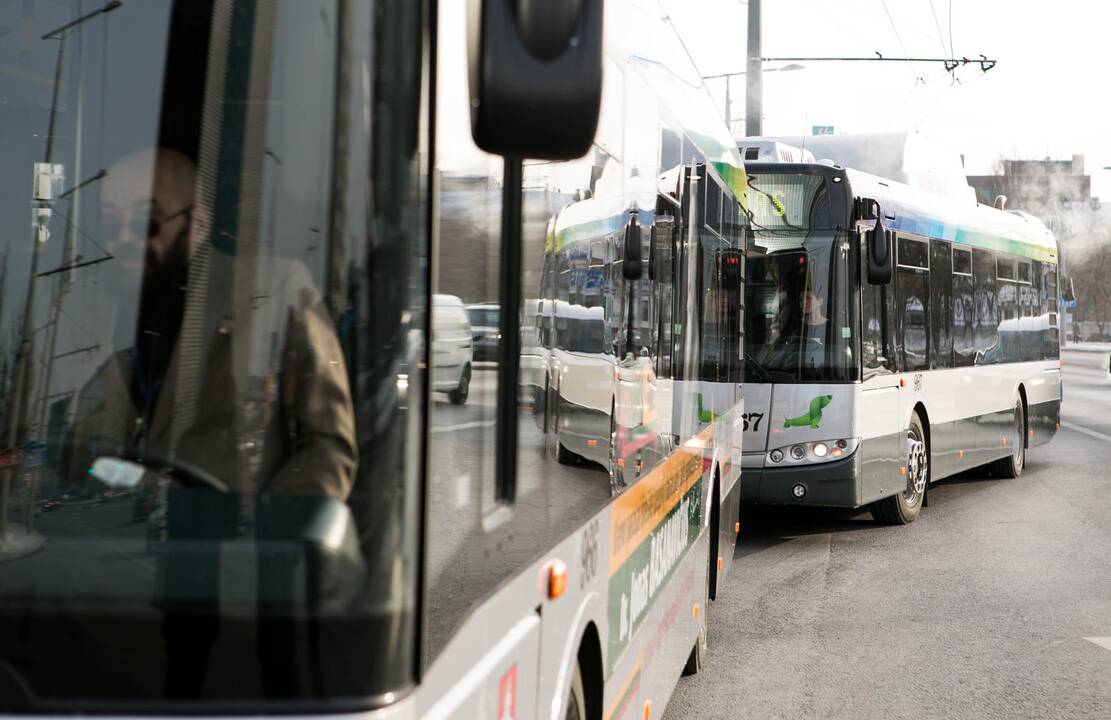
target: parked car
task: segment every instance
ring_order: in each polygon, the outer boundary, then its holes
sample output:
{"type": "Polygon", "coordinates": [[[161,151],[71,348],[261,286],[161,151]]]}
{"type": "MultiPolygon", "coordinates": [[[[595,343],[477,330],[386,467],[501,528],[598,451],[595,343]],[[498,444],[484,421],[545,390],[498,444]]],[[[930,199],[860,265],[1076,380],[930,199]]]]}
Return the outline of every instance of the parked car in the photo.
{"type": "Polygon", "coordinates": [[[457,296],[437,294],[433,296],[432,335],[432,390],[447,393],[451,402],[458,405],[464,404],[468,397],[473,363],[474,345],[471,325],[462,300],[457,296]]]}
{"type": "Polygon", "coordinates": [[[474,345],[474,361],[496,361],[500,336],[499,305],[495,303],[468,304],[466,311],[471,325],[474,345]]]}

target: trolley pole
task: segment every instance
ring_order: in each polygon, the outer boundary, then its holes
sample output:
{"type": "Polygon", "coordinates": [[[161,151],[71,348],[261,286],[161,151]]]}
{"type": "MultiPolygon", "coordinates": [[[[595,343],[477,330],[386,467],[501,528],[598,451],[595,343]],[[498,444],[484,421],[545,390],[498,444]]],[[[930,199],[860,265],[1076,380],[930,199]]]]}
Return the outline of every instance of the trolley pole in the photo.
{"type": "Polygon", "coordinates": [[[761,0],[748,0],[746,101],[745,136],[762,136],[762,66],[763,60],[761,42],[761,0]]]}

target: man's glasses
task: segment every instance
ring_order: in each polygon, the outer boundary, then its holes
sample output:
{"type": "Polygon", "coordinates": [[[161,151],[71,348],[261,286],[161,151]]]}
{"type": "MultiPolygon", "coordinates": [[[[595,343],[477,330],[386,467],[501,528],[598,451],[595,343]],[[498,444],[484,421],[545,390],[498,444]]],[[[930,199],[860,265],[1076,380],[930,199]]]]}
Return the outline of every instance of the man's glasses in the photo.
{"type": "Polygon", "coordinates": [[[161,233],[163,226],[177,218],[184,216],[187,220],[191,220],[191,212],[194,205],[190,204],[179,210],[163,217],[156,217],[151,210],[146,212],[136,210],[128,213],[126,222],[123,214],[116,212],[109,212],[102,215],[101,222],[101,229],[102,237],[106,238],[109,243],[117,243],[122,239],[125,221],[132,237],[149,239],[155,237],[161,233]]]}

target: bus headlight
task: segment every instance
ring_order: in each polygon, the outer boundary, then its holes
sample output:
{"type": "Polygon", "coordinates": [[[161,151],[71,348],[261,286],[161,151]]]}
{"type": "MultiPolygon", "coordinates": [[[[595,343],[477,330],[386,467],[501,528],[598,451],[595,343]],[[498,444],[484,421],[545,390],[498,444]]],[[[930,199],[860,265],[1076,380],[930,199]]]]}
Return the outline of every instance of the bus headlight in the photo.
{"type": "Polygon", "coordinates": [[[814,464],[828,462],[841,459],[849,456],[858,448],[860,438],[842,438],[833,440],[800,443],[770,450],[766,455],[767,465],[774,465],[783,464],[786,459],[788,464],[814,464]]]}

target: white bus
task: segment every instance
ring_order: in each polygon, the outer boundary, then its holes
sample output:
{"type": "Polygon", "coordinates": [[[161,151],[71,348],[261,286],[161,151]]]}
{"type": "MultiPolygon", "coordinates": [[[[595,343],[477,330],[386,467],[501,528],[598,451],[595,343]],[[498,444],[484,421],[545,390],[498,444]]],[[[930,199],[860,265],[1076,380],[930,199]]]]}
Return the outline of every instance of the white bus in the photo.
{"type": "Polygon", "coordinates": [[[746,291],[746,416],[744,502],[869,508],[879,521],[908,524],[918,516],[931,482],[989,463],[996,475],[1012,477],[1022,472],[1027,448],[1050,441],[1058,428],[1061,392],[1057,314],[1057,246],[1050,232],[1035,217],[976,204],[970,192],[949,197],[826,162],[748,164],[754,245],[749,250],[746,291]]]}
{"type": "Polygon", "coordinates": [[[0,198],[0,567],[0,717],[73,714],[222,717],[234,714],[416,718],[657,718],[683,671],[699,671],[707,647],[707,606],[733,558],[740,479],[740,316],[747,186],[740,154],[657,0],[572,3],[461,2],[418,0],[153,0],[101,3],[22,3],[22,41],[0,45],[4,192],[0,198]],[[465,307],[496,301],[499,318],[493,361],[475,362],[465,307]],[[590,360],[605,372],[580,374],[572,365],[590,360]]]}

